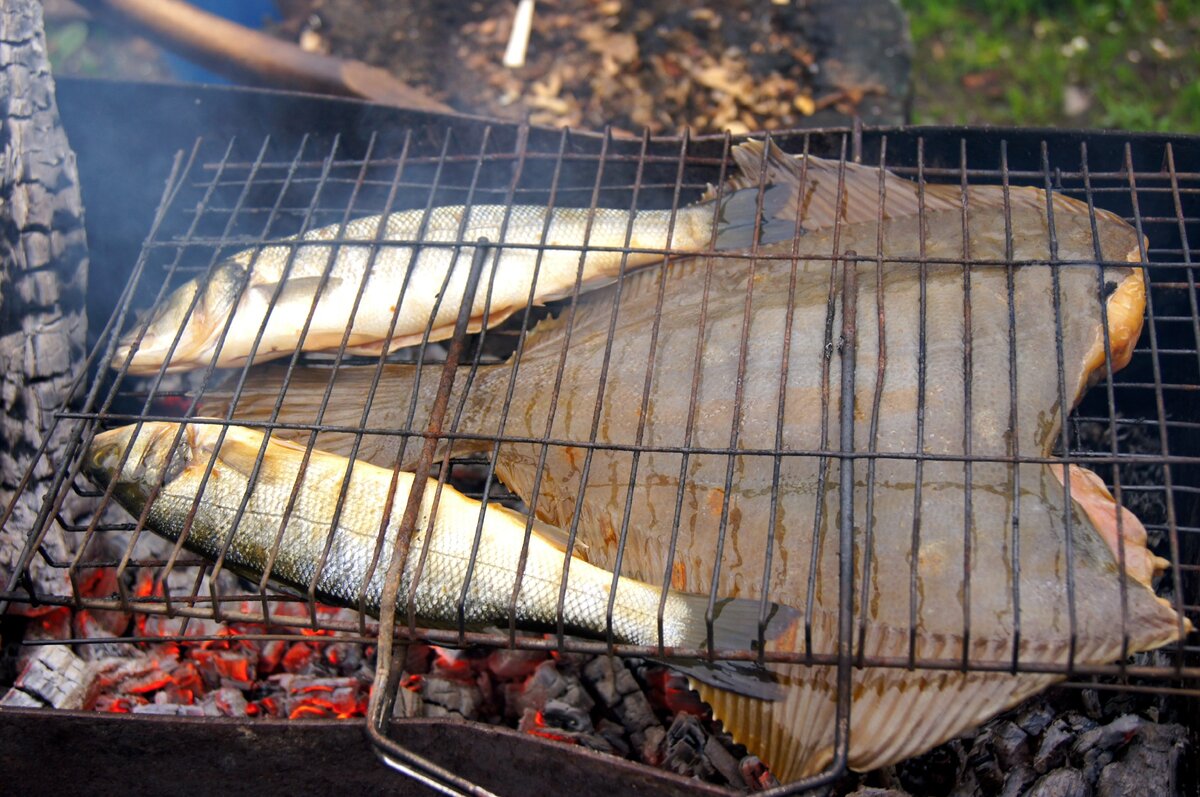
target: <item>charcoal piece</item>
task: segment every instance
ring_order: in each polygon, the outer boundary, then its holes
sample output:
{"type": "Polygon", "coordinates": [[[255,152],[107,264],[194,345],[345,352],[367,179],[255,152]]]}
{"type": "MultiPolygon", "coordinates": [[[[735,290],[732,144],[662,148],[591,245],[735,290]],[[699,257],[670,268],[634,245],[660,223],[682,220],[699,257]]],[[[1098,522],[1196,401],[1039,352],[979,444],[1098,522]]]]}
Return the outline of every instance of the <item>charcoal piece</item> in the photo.
{"type": "Polygon", "coordinates": [[[654,766],[660,765],[663,759],[666,736],[666,731],[659,723],[645,729],[636,736],[640,760],[654,766]]]}
{"type": "Polygon", "coordinates": [[[990,794],[993,790],[985,790],[975,770],[970,768],[961,771],[958,782],[955,786],[949,793],[948,797],[984,797],[985,793],[990,794]]]}
{"type": "Polygon", "coordinates": [[[600,720],[595,725],[597,735],[603,737],[619,756],[625,757],[629,756],[631,749],[626,739],[626,734],[623,725],[609,719],[605,718],[600,720]]]}
{"type": "Polygon", "coordinates": [[[664,753],[662,764],[664,768],[681,775],[709,780],[717,772],[705,754],[708,736],[699,719],[691,715],[681,714],[676,717],[666,734],[664,753]]]}
{"type": "Polygon", "coordinates": [[[1017,717],[1016,724],[1027,734],[1031,737],[1038,737],[1043,733],[1055,718],[1056,712],[1047,704],[1039,701],[1032,704],[1017,717]]]}
{"type": "Polygon", "coordinates": [[[1121,746],[1131,739],[1144,722],[1137,715],[1128,714],[1117,718],[1107,725],[1091,729],[1083,733],[1076,739],[1071,748],[1071,754],[1072,760],[1078,762],[1082,761],[1087,752],[1094,748],[1098,748],[1102,750],[1110,750],[1121,746]]]}
{"type": "Polygon", "coordinates": [[[541,711],[548,701],[563,697],[567,694],[569,685],[567,679],[558,671],[553,660],[546,660],[537,666],[532,675],[523,682],[508,683],[504,685],[505,716],[511,719],[521,717],[526,710],[541,711]]]}
{"type": "Polygon", "coordinates": [[[1027,797],[1093,797],[1091,788],[1080,771],[1070,768],[1061,768],[1049,773],[1041,777],[1027,793],[1027,797]]]}
{"type": "Polygon", "coordinates": [[[1037,774],[1029,765],[1022,765],[1007,773],[1003,789],[999,793],[999,797],[1022,797],[1037,778],[1037,774]]]}
{"type": "MultiPolygon", "coordinates": [[[[425,716],[424,711],[424,703],[419,690],[402,686],[396,690],[396,698],[393,708],[392,717],[397,718],[404,718],[425,716]]],[[[402,679],[402,685],[404,682],[405,675],[402,679]]]]}
{"type": "Polygon", "coordinates": [[[17,708],[42,708],[46,707],[46,703],[19,689],[15,688],[11,688],[0,700],[0,707],[17,708]]]}
{"type": "Polygon", "coordinates": [[[908,793],[903,791],[887,788],[862,787],[851,793],[845,797],[909,797],[908,793]]]}
{"type": "Polygon", "coordinates": [[[243,717],[247,715],[247,701],[239,688],[225,687],[206,694],[200,704],[204,716],[220,716],[243,717]]]}
{"type": "Polygon", "coordinates": [[[423,702],[423,717],[452,717],[468,719],[478,719],[480,707],[483,701],[479,690],[476,684],[455,679],[446,678],[431,674],[422,678],[421,695],[423,702]]]}
{"type": "Polygon", "coordinates": [[[721,775],[727,783],[734,784],[741,782],[741,772],[739,768],[737,759],[714,737],[709,735],[704,748],[704,755],[712,765],[721,775]]]}
{"type": "Polygon", "coordinates": [[[1159,795],[1176,795],[1181,793],[1177,780],[1180,762],[1187,746],[1188,731],[1181,725],[1147,723],[1141,727],[1117,760],[1104,767],[1100,774],[1096,789],[1096,797],[1121,797],[1134,794],[1159,795]]]}
{"type": "Polygon", "coordinates": [[[1083,689],[1080,694],[1081,702],[1083,703],[1085,714],[1090,718],[1094,720],[1099,720],[1103,716],[1103,712],[1101,702],[1098,691],[1094,689],[1083,689]]]}
{"type": "Polygon", "coordinates": [[[957,777],[963,766],[962,744],[956,740],[916,757],[911,758],[897,765],[897,774],[901,786],[907,791],[929,797],[945,797],[951,793],[957,782],[957,777]]]}
{"type": "Polygon", "coordinates": [[[1031,755],[1029,735],[1015,723],[1007,720],[995,724],[991,729],[991,743],[997,761],[1006,772],[1015,768],[1030,764],[1031,755]]]}
{"type": "Polygon", "coordinates": [[[594,729],[591,719],[586,710],[582,709],[560,700],[551,700],[546,702],[542,712],[542,718],[546,725],[577,733],[591,733],[594,729]]]}
{"type": "Polygon", "coordinates": [[[487,668],[498,680],[503,681],[522,679],[530,675],[542,662],[547,660],[546,653],[538,651],[519,650],[500,648],[491,652],[487,661],[487,668]]]}
{"type": "Polygon", "coordinates": [[[166,716],[206,716],[203,708],[197,705],[192,705],[168,703],[151,703],[133,706],[132,714],[142,714],[166,716]]]}
{"type": "Polygon", "coordinates": [[[976,781],[986,786],[989,792],[997,791],[1003,786],[1005,775],[1004,769],[998,760],[993,746],[989,731],[985,731],[975,741],[967,760],[968,769],[974,774],[976,781]]]}
{"type": "Polygon", "coordinates": [[[1114,751],[1094,747],[1086,752],[1077,764],[1083,773],[1086,781],[1091,784],[1096,784],[1102,771],[1114,758],[1114,751]]]}
{"type": "Polygon", "coordinates": [[[94,678],[94,673],[91,667],[66,646],[50,645],[38,648],[16,680],[14,686],[55,708],[62,709],[81,709],[89,688],[94,678]]]}
{"type": "Polygon", "coordinates": [[[1034,770],[1040,774],[1045,773],[1057,767],[1065,761],[1068,750],[1076,738],[1075,731],[1065,716],[1054,720],[1045,731],[1033,761],[1034,770]]]}
{"type": "Polygon", "coordinates": [[[612,708],[618,704],[623,696],[636,691],[638,687],[632,675],[616,657],[600,656],[587,663],[581,673],[585,682],[590,686],[605,707],[612,708]]]}

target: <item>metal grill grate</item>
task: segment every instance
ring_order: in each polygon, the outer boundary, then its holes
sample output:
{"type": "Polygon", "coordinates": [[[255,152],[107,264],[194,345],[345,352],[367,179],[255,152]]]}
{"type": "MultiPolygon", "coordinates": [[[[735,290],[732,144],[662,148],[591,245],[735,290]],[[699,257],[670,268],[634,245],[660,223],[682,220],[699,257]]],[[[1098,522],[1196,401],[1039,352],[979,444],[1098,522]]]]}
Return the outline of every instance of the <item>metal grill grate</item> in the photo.
{"type": "MultiPolygon", "coordinates": [[[[1064,424],[1053,452],[973,453],[973,412],[1017,412],[1017,363],[1012,363],[1007,396],[980,395],[963,379],[967,424],[957,453],[877,451],[872,423],[866,449],[856,442],[854,403],[856,380],[856,327],[868,321],[855,301],[855,281],[883,286],[883,253],[838,248],[821,257],[829,271],[827,301],[824,364],[820,406],[811,408],[809,421],[822,427],[818,448],[788,446],[781,411],[769,446],[747,447],[734,423],[727,446],[662,443],[639,425],[634,440],[606,441],[598,433],[603,408],[596,400],[568,407],[592,418],[590,439],[563,437],[550,422],[541,436],[506,431],[507,401],[494,433],[461,430],[463,398],[444,380],[426,424],[409,412],[407,425],[385,427],[324,422],[332,392],[327,389],[312,423],[234,419],[235,424],[283,432],[318,450],[329,433],[353,434],[355,452],[368,441],[395,437],[401,449],[394,462],[416,461],[417,490],[428,474],[463,488],[522,509],[538,504],[541,468],[526,502],[503,486],[497,473],[497,451],[517,443],[541,452],[571,448],[583,458],[584,475],[596,456],[618,451],[634,475],[645,457],[676,456],[682,476],[690,459],[725,458],[727,476],[713,508],[720,521],[713,562],[727,562],[732,535],[748,533],[731,518],[739,464],[754,456],[774,463],[769,528],[776,528],[780,468],[801,458],[819,463],[817,491],[832,490],[840,501],[837,647],[802,646],[798,652],[709,649],[676,651],[683,655],[823,665],[837,668],[838,728],[834,759],[822,773],[787,787],[790,792],[830,781],[847,767],[852,671],[864,667],[1059,674],[1087,686],[1200,695],[1199,651],[1193,634],[1158,651],[1108,664],[1076,661],[1074,606],[1080,602],[1068,569],[1071,653],[1063,663],[1024,660],[1016,637],[1003,655],[975,655],[970,643],[970,597],[963,610],[963,642],[939,656],[918,655],[915,641],[902,656],[867,655],[867,616],[851,607],[868,603],[871,522],[855,521],[855,492],[837,486],[865,477],[869,518],[878,464],[899,459],[916,469],[913,532],[917,541],[924,525],[949,521],[963,527],[967,560],[954,566],[971,595],[971,527],[983,520],[966,490],[965,520],[921,517],[921,469],[930,463],[961,462],[967,483],[987,464],[1080,464],[1100,474],[1118,503],[1135,509],[1156,550],[1172,562],[1157,587],[1181,616],[1200,617],[1200,489],[1195,478],[1200,460],[1200,325],[1191,242],[1200,239],[1200,144],[1184,139],[930,133],[851,130],[775,135],[782,150],[878,166],[917,182],[923,204],[927,185],[962,186],[962,235],[968,228],[968,185],[1032,186],[1080,199],[1090,208],[1113,211],[1146,237],[1146,324],[1127,367],[1098,380],[1064,424]],[[841,385],[830,377],[830,362],[840,365],[841,385]],[[454,454],[465,446],[485,453],[454,454]]],[[[114,519],[111,491],[98,491],[80,475],[80,457],[96,433],[113,426],[194,416],[201,401],[221,389],[238,396],[259,377],[259,366],[140,377],[107,366],[136,312],[240,250],[375,213],[489,203],[588,208],[682,208],[729,174],[730,139],[646,138],[636,141],[573,134],[487,128],[477,137],[424,131],[346,151],[338,140],[303,139],[294,150],[277,142],[200,142],[179,158],[145,245],[80,377],[80,409],[55,417],[73,452],[58,470],[0,600],[252,622],[341,632],[351,639],[373,639],[368,621],[334,621],[316,611],[315,576],[306,597],[271,592],[264,579],[226,593],[215,576],[226,564],[206,562],[176,544],[166,555],[139,544],[146,520],[114,519]],[[157,597],[134,594],[131,587],[142,570],[191,573],[191,591],[157,597]],[[89,524],[64,523],[59,510],[71,492],[101,503],[89,524]],[[89,597],[79,587],[89,571],[116,567],[118,595],[89,597]],[[36,595],[26,571],[34,566],[63,572],[71,589],[36,595]],[[41,544],[47,534],[64,535],[78,554],[69,561],[55,561],[41,544]],[[306,605],[303,616],[278,610],[286,602],[306,605]]],[[[578,287],[548,310],[531,306],[502,326],[467,336],[461,322],[454,338],[367,360],[347,354],[349,332],[334,352],[284,357],[283,386],[304,368],[376,367],[366,401],[376,406],[401,400],[379,389],[383,361],[443,364],[473,382],[481,367],[522,359],[530,331],[549,314],[570,320],[582,303],[599,301],[578,287]]],[[[399,749],[380,730],[393,700],[391,610],[399,611],[401,631],[449,644],[473,643],[651,656],[661,649],[565,636],[560,599],[558,632],[544,637],[497,631],[419,628],[403,594],[393,605],[385,592],[372,720],[374,740],[396,766],[466,791],[471,785],[399,749]]],[[[1006,256],[993,260],[963,257],[950,264],[1008,267],[1009,346],[1020,326],[1011,276],[1015,266],[1058,268],[1050,224],[1050,261],[1013,261],[1013,222],[1008,218],[1006,256]]],[[[742,321],[740,339],[722,343],[738,355],[738,380],[728,388],[734,418],[752,401],[743,382],[752,324],[742,321]]],[[[707,261],[702,302],[732,285],[745,296],[746,319],[753,317],[754,279],[732,279],[707,261]]],[[[604,395],[605,380],[624,367],[643,375],[642,414],[652,392],[647,365],[613,361],[607,349],[591,396],[604,395]]],[[[1072,404],[1060,350],[1046,353],[1046,380],[1057,379],[1058,406],[1072,404]]],[[[792,255],[754,251],[739,258],[749,272],[789,267],[792,255]]],[[[570,402],[561,369],[547,376],[551,418],[570,402]]],[[[468,295],[493,289],[477,277],[497,242],[477,247],[468,295]]],[[[618,558],[630,537],[631,492],[616,532],[618,558]]],[[[674,505],[669,563],[674,562],[683,494],[682,479],[674,505]]],[[[920,279],[922,303],[930,259],[906,259],[920,279]]],[[[894,596],[914,608],[920,603],[915,562],[908,595],[894,596]]],[[[689,362],[679,373],[692,374],[689,430],[696,414],[697,377],[689,362]]],[[[772,559],[783,555],[768,545],[758,579],[769,584],[772,559]]],[[[710,610],[723,595],[714,573],[708,574],[710,610]]],[[[924,387],[912,409],[919,428],[927,412],[924,387]]],[[[925,325],[942,323],[923,312],[919,366],[924,371],[925,325]]],[[[671,312],[672,297],[658,291],[658,317],[671,312]]],[[[585,522],[576,511],[567,530],[574,542],[585,522]]],[[[961,350],[966,373],[975,354],[968,335],[961,350]]],[[[669,568],[647,580],[669,586],[677,574],[669,568]]],[[[604,294],[614,309],[627,278],[604,294]]],[[[650,328],[652,356],[661,328],[657,320],[650,328]]],[[[1105,362],[1115,359],[1107,333],[1103,341],[1105,362]]],[[[1095,294],[1101,308],[1108,293],[1100,279],[1095,294]]],[[[876,222],[883,229],[883,179],[876,222]]],[[[400,572],[394,567],[389,587],[394,598],[400,572]]],[[[1054,295],[1060,333],[1065,309],[1054,295]]],[[[881,374],[888,359],[870,352],[881,374]]],[[[819,575],[810,569],[810,602],[819,575]]],[[[973,302],[961,308],[969,327],[973,302]]],[[[695,326],[707,329],[704,308],[695,326]]],[[[961,269],[968,292],[972,271],[961,269]]]]}

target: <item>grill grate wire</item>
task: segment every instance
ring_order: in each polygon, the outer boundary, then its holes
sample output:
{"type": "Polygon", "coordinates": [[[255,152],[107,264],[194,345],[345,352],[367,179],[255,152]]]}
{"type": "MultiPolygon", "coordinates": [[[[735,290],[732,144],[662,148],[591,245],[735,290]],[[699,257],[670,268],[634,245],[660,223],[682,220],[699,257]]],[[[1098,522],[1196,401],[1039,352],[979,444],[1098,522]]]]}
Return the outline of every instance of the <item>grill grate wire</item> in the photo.
{"type": "MultiPolygon", "coordinates": [[[[741,447],[737,422],[725,448],[693,445],[697,406],[692,398],[682,446],[645,442],[645,418],[660,325],[667,298],[660,280],[639,423],[633,442],[616,444],[597,440],[612,348],[605,352],[587,441],[552,436],[580,285],[553,310],[568,319],[544,434],[536,437],[504,432],[518,371],[513,368],[495,435],[458,432],[465,402],[449,403],[456,368],[472,382],[483,364],[522,356],[528,332],[546,313],[531,303],[505,326],[467,336],[465,310],[478,289],[490,298],[494,284],[478,281],[484,259],[500,255],[491,242],[463,240],[430,244],[377,240],[370,261],[386,246],[478,246],[456,335],[445,343],[428,343],[377,357],[366,404],[395,400],[378,392],[384,362],[444,363],[436,410],[428,428],[413,429],[417,392],[410,397],[407,424],[401,429],[369,427],[367,409],[355,427],[323,422],[334,384],[330,379],[313,424],[279,422],[284,395],[298,366],[349,364],[349,326],[332,355],[291,353],[271,419],[238,425],[307,432],[305,466],[321,433],[350,433],[355,454],[368,435],[399,438],[392,483],[409,444],[422,448],[403,527],[412,530],[425,475],[435,477],[435,496],[463,466],[484,469],[473,493],[519,505],[495,474],[499,451],[506,442],[536,445],[541,453],[527,506],[536,505],[550,448],[570,446],[583,451],[582,487],[597,450],[629,453],[632,484],[644,454],[680,454],[680,485],[694,456],[725,456],[728,461],[709,598],[709,647],[682,654],[831,665],[839,670],[835,759],[823,773],[780,789],[789,794],[831,782],[846,769],[852,666],[1066,674],[1072,685],[1200,696],[1200,669],[1194,635],[1162,649],[1163,659],[1098,665],[1074,662],[1074,601],[1070,516],[1065,513],[1072,651],[1065,666],[1021,661],[1019,578],[1011,578],[1017,632],[1009,659],[982,662],[970,656],[972,476],[976,462],[1082,464],[1100,472],[1120,505],[1134,502],[1172,564],[1162,583],[1180,616],[1197,617],[1200,535],[1196,395],[1200,388],[1200,318],[1190,243],[1200,232],[1200,171],[1177,168],[1176,141],[1156,147],[1126,141],[1114,161],[1112,142],[1100,140],[1104,163],[1095,166],[1086,140],[1070,158],[1059,143],[1023,144],[1016,168],[1010,143],[1001,139],[986,159],[966,136],[930,147],[923,136],[855,129],[771,136],[786,150],[879,167],[879,236],[875,253],[840,252],[836,222],[827,299],[819,446],[811,451],[785,447],[783,422],[796,286],[796,257],[752,251],[745,258],[747,271],[792,260],[773,448],[741,447]],[[1014,439],[1006,456],[972,454],[971,407],[982,399],[964,378],[964,453],[935,454],[924,451],[925,389],[917,392],[917,448],[899,455],[875,449],[883,378],[876,378],[867,451],[854,445],[854,279],[858,262],[875,263],[878,327],[887,328],[882,297],[884,168],[915,181],[923,211],[927,182],[962,185],[964,329],[971,330],[971,264],[1007,267],[1010,425],[1017,423],[1015,266],[1059,266],[1050,201],[1050,262],[1016,261],[1007,197],[1010,186],[1032,185],[1085,200],[1100,261],[1096,208],[1116,211],[1137,229],[1147,270],[1146,326],[1127,369],[1103,377],[1061,427],[1058,453],[1045,457],[1018,450],[1014,439]],[[811,620],[805,630],[807,650],[796,653],[714,649],[711,631],[738,457],[769,457],[774,467],[770,527],[776,525],[780,467],[789,456],[818,460],[820,496],[836,461],[841,484],[852,483],[855,462],[866,461],[867,515],[857,545],[852,490],[841,491],[838,646],[834,655],[813,651],[811,620]],[[885,459],[912,461],[916,470],[911,545],[921,543],[921,472],[927,462],[962,462],[965,485],[963,642],[959,655],[934,660],[917,656],[917,569],[911,567],[909,653],[901,657],[865,656],[866,617],[852,621],[853,594],[868,597],[869,574],[854,584],[854,556],[871,558],[876,464],[885,459]],[[1006,196],[1005,258],[987,261],[968,256],[968,185],[1001,184],[1006,196]],[[832,390],[841,391],[840,441],[829,439],[832,390]],[[490,444],[487,455],[454,456],[454,447],[467,440],[490,444]],[[836,275],[842,274],[842,330],[835,330],[836,275]],[[841,356],[842,385],[830,385],[831,357],[841,356]],[[435,462],[436,443],[449,443],[435,462]]],[[[5,573],[0,602],[37,603],[336,631],[356,640],[373,638],[364,616],[367,579],[358,593],[359,622],[332,621],[316,612],[316,575],[302,597],[270,592],[266,579],[229,595],[218,587],[232,533],[215,564],[185,552],[182,534],[166,555],[146,554],[138,544],[148,517],[115,521],[102,510],[112,502],[112,489],[97,491],[80,476],[80,454],[103,428],[194,416],[201,398],[222,384],[232,384],[232,408],[255,373],[249,364],[226,375],[215,368],[220,347],[206,368],[182,380],[163,369],[144,379],[129,375],[129,361],[107,371],[134,308],[155,305],[183,280],[212,274],[224,256],[330,224],[341,225],[332,245],[346,244],[346,224],[358,217],[404,209],[431,209],[454,202],[586,207],[592,220],[598,207],[683,208],[709,182],[720,185],[727,175],[731,138],[590,138],[568,132],[502,140],[487,127],[475,148],[448,129],[432,140],[406,132],[400,141],[371,138],[362,154],[304,136],[289,158],[280,142],[197,142],[189,153],[180,153],[138,260],[79,377],[80,409],[57,413],[51,436],[64,434],[69,444],[13,573],[5,573]],[[160,575],[193,568],[192,589],[160,598],[131,594],[134,575],[149,568],[160,575]],[[34,562],[67,575],[70,592],[38,595],[28,574],[34,562]],[[119,595],[103,598],[83,593],[84,573],[116,567],[119,595]],[[66,523],[61,509],[71,494],[99,503],[87,524],[66,523]],[[56,561],[41,543],[49,532],[77,540],[71,561],[56,561]],[[274,611],[284,601],[308,606],[304,618],[274,611]],[[98,538],[128,540],[98,555],[98,538]]],[[[399,748],[384,732],[397,689],[392,669],[393,631],[438,642],[661,656],[661,647],[616,644],[611,630],[616,574],[606,641],[571,639],[564,629],[565,573],[559,595],[558,628],[545,638],[517,634],[515,619],[497,631],[469,631],[463,622],[466,586],[457,597],[458,628],[420,629],[415,616],[415,586],[397,596],[402,555],[382,562],[382,536],[370,567],[388,570],[376,681],[369,717],[372,740],[386,759],[452,789],[478,794],[477,787],[399,748]]],[[[748,278],[733,400],[735,419],[745,400],[743,386],[755,286],[748,278]]],[[[921,274],[921,386],[925,385],[927,233],[922,213],[921,256],[886,260],[911,263],[921,274]]],[[[1060,406],[1068,405],[1058,273],[1053,269],[1058,346],[1054,356],[1060,406]]],[[[684,497],[678,490],[663,588],[670,587],[684,497]]],[[[633,492],[627,490],[614,572],[618,574],[628,538],[633,492]]],[[[721,289],[709,257],[698,326],[705,329],[710,292],[721,289]]],[[[765,548],[760,627],[765,627],[773,546],[765,548]]],[[[808,593],[812,606],[819,550],[814,532],[808,593]]],[[[581,516],[578,503],[568,531],[568,551],[576,546],[581,516]]],[[[973,344],[968,333],[962,351],[964,373],[972,373],[973,344]]],[[[703,343],[697,341],[691,389],[695,398],[703,343]]],[[[618,279],[608,332],[615,330],[622,280],[618,279]]],[[[887,362],[885,336],[878,336],[877,373],[887,362]]],[[[481,512],[468,567],[474,568],[483,516],[481,512]]],[[[1105,317],[1104,362],[1114,359],[1105,317]]],[[[548,220],[537,255],[563,247],[546,242],[548,220]]],[[[1019,535],[1014,535],[1012,570],[1019,572],[1019,535]]],[[[622,278],[630,253],[631,225],[622,252],[622,278]]],[[[267,448],[265,439],[250,477],[257,478],[267,448]]],[[[292,514],[301,484],[297,480],[284,515],[292,514]]],[[[299,247],[291,244],[285,274],[291,271],[299,247]]],[[[1192,141],[1185,162],[1200,164],[1192,141]]],[[[1104,297],[1103,273],[1097,269],[1097,295],[1104,297]]],[[[247,492],[235,517],[234,528],[250,500],[247,492]]],[[[16,498],[0,518],[10,523],[16,498]]],[[[318,293],[330,279],[330,257],[318,293]]],[[[351,470],[338,488],[344,500],[351,470]]],[[[229,416],[214,422],[226,433],[229,416]]],[[[275,308],[283,284],[268,301],[275,308]]],[[[303,325],[307,335],[316,302],[303,325]]]]}

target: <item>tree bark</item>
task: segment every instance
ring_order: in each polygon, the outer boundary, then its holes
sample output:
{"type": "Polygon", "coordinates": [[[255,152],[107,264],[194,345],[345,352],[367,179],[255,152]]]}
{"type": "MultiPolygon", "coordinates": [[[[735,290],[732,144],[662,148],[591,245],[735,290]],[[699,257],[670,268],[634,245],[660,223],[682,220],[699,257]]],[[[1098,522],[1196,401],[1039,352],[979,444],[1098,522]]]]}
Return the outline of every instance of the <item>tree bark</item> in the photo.
{"type": "MultiPolygon", "coordinates": [[[[39,461],[34,461],[56,411],[66,406],[69,386],[84,361],[86,341],[85,300],[88,260],[76,165],[59,120],[42,23],[42,8],[36,0],[8,0],[0,4],[0,512],[7,508],[27,470],[33,468],[29,485],[18,496],[11,516],[0,532],[0,576],[6,581],[26,542],[62,454],[53,445],[39,461]]],[[[48,567],[41,557],[35,557],[31,567],[35,588],[55,594],[68,594],[65,570],[48,567]]],[[[64,534],[56,526],[44,538],[44,551],[59,562],[70,553],[64,534]]]]}

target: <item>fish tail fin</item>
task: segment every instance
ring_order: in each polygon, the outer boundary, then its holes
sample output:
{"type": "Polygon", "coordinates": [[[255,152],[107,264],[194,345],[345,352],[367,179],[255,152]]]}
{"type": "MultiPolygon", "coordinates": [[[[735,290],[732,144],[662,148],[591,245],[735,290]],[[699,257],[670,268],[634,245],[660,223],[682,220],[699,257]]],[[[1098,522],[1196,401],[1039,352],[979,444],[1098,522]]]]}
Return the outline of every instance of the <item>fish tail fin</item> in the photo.
{"type": "Polygon", "coordinates": [[[733,147],[731,153],[738,168],[736,173],[726,182],[721,193],[711,186],[702,199],[720,201],[720,207],[715,248],[722,251],[748,249],[757,244],[761,245],[789,239],[797,234],[799,190],[801,179],[800,162],[771,144],[764,157],[763,141],[750,140],[733,147]]]}
{"type": "MultiPolygon", "coordinates": [[[[716,602],[712,625],[712,650],[717,651],[757,651],[764,644],[793,631],[801,617],[801,612],[781,604],[768,603],[765,624],[760,628],[761,606],[759,600],[725,599],[716,602]]],[[[668,665],[694,680],[758,700],[777,700],[782,694],[780,686],[767,668],[753,660],[724,660],[717,658],[674,659],[665,661],[668,665]]],[[[689,621],[682,634],[682,647],[705,648],[708,644],[708,629],[706,618],[708,596],[680,594],[680,598],[689,605],[689,621]]]]}
{"type": "MultiPolygon", "coordinates": [[[[214,417],[228,417],[235,421],[270,422],[278,404],[277,423],[394,430],[426,430],[435,398],[442,365],[420,366],[390,363],[384,367],[364,424],[363,418],[375,373],[375,366],[295,367],[285,387],[286,367],[257,368],[236,395],[230,382],[200,398],[198,413],[214,417]]],[[[355,457],[389,469],[395,464],[403,437],[390,434],[362,434],[355,457]]],[[[329,453],[350,456],[358,435],[347,432],[320,431],[314,447],[329,453]]],[[[306,442],[311,430],[281,427],[272,429],[273,438],[306,442]]],[[[411,468],[421,449],[419,441],[408,441],[400,467],[411,468]]],[[[461,369],[449,405],[455,408],[465,386],[467,369],[461,369]]],[[[467,441],[454,447],[457,454],[463,450],[467,441]]]]}
{"type": "Polygon", "coordinates": [[[720,201],[716,248],[724,251],[742,249],[785,241],[816,230],[831,228],[836,224],[854,224],[916,215],[924,207],[925,211],[961,209],[960,189],[954,186],[926,185],[921,192],[916,184],[880,168],[839,160],[785,153],[772,142],[750,139],[732,148],[731,153],[738,169],[719,191],[712,185],[701,199],[720,201]]]}

